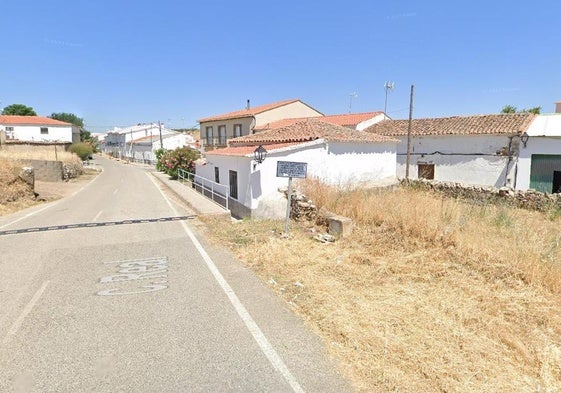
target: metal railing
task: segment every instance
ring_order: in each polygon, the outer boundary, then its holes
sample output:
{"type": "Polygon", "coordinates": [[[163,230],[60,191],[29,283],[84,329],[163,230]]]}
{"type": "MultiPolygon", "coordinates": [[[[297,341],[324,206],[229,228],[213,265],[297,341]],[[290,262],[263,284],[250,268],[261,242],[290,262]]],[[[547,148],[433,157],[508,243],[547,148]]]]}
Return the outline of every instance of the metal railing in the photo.
{"type": "Polygon", "coordinates": [[[178,171],[178,181],[183,183],[186,182],[190,183],[192,188],[206,197],[212,200],[221,206],[228,210],[228,201],[229,187],[209,180],[207,179],[179,168],[178,171]]]}

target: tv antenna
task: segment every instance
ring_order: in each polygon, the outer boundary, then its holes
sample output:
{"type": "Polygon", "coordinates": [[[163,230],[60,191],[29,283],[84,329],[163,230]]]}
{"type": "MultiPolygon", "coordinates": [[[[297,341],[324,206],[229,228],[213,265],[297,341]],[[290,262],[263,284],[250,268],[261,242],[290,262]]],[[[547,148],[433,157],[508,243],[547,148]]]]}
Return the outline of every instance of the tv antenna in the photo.
{"type": "Polygon", "coordinates": [[[385,91],[385,100],[384,109],[384,113],[385,115],[387,110],[387,106],[388,90],[393,91],[394,87],[394,82],[388,81],[386,81],[384,85],[385,91]]]}
{"type": "Polygon", "coordinates": [[[349,105],[349,114],[351,113],[352,103],[353,98],[357,98],[358,96],[359,95],[355,92],[349,94],[350,98],[349,105]]]}

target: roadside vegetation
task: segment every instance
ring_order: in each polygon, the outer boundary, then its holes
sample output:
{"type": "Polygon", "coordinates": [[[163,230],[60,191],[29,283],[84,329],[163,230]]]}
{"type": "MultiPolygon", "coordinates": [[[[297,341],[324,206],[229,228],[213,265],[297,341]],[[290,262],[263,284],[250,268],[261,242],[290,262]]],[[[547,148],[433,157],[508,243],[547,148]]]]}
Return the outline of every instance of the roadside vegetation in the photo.
{"type": "Polygon", "coordinates": [[[186,147],[183,147],[172,150],[158,149],[155,153],[157,160],[156,169],[169,175],[173,179],[178,179],[178,169],[182,169],[190,173],[195,173],[195,161],[200,158],[200,152],[196,150],[186,147]]]}
{"type": "Polygon", "coordinates": [[[312,236],[327,229],[314,222],[295,222],[288,239],[282,236],[284,225],[281,221],[243,222],[231,223],[209,221],[209,234],[220,244],[226,244],[322,336],[330,352],[339,360],[343,373],[349,377],[360,392],[561,392],[561,236],[558,214],[543,213],[492,205],[472,205],[424,191],[400,187],[392,191],[354,190],[338,190],[307,179],[298,186],[319,207],[353,219],[355,226],[352,237],[329,244],[317,242],[312,236]]]}

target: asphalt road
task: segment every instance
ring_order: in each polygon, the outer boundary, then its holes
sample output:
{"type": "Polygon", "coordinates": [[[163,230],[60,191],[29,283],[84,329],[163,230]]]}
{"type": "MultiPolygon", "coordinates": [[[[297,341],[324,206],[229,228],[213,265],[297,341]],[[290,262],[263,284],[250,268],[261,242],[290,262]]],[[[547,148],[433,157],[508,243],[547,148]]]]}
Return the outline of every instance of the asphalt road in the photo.
{"type": "Polygon", "coordinates": [[[76,194],[59,201],[0,218],[0,392],[351,392],[348,383],[339,376],[323,351],[322,345],[268,288],[223,249],[209,246],[199,230],[193,211],[175,203],[146,169],[97,158],[104,171],[76,194]]]}

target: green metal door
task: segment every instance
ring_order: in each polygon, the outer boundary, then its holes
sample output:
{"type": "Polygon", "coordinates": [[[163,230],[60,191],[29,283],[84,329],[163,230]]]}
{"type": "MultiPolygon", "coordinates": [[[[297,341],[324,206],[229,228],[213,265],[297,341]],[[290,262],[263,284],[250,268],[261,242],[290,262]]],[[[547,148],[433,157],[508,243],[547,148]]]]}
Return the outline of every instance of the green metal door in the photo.
{"type": "Polygon", "coordinates": [[[530,182],[530,188],[543,192],[552,193],[553,187],[554,171],[561,171],[561,155],[532,155],[531,159],[530,182]]]}

